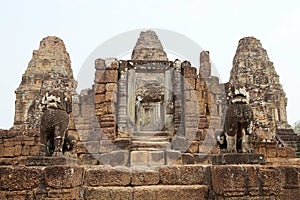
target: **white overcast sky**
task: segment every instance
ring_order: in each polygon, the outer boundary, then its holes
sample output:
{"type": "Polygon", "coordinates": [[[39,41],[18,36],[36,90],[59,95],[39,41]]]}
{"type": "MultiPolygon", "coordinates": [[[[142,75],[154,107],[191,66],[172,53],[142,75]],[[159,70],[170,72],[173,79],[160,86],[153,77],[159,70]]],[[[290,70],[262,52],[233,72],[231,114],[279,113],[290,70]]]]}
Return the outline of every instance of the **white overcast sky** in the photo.
{"type": "Polygon", "coordinates": [[[1,69],[0,78],[1,101],[0,106],[0,128],[9,128],[13,125],[15,96],[14,91],[18,86],[31,58],[33,50],[38,49],[40,40],[48,35],[54,35],[63,39],[71,58],[74,76],[77,77],[81,67],[92,51],[104,42],[119,34],[136,29],[149,29],[154,28],[171,30],[181,34],[193,40],[204,49],[210,51],[211,58],[223,82],[228,81],[233,59],[239,39],[246,36],[254,36],[261,41],[275,67],[288,98],[288,120],[291,125],[300,118],[300,108],[298,104],[300,99],[300,65],[300,1],[252,0],[150,0],[118,0],[108,0],[104,1],[94,0],[0,0],[0,53],[1,57],[0,62],[1,69]]]}

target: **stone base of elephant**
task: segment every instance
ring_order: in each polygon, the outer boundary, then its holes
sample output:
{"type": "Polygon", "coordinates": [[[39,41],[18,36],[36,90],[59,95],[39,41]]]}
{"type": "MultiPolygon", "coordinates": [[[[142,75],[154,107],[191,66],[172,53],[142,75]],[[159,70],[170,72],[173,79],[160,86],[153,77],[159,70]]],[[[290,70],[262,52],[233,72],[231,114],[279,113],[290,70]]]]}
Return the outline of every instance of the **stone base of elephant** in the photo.
{"type": "Polygon", "coordinates": [[[242,153],[244,154],[238,153],[223,153],[225,154],[221,154],[213,155],[211,156],[211,160],[213,165],[217,165],[234,164],[265,164],[265,159],[263,154],[247,153],[242,153]]]}

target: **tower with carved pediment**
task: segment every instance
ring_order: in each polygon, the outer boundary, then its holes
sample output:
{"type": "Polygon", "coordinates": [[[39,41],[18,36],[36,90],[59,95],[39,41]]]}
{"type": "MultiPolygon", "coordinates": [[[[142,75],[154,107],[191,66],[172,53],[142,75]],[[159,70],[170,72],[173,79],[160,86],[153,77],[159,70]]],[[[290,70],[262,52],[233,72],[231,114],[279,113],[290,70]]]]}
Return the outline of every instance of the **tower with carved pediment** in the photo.
{"type": "MultiPolygon", "coordinates": [[[[104,134],[107,140],[113,140],[119,147],[133,151],[160,151],[164,154],[166,150],[179,152],[199,152],[201,141],[208,132],[211,109],[210,96],[204,78],[197,73],[197,68],[193,67],[189,61],[181,61],[177,59],[174,61],[169,61],[160,40],[154,31],[146,31],[141,33],[133,50],[130,60],[118,60],[114,58],[102,59],[97,59],[95,63],[96,72],[94,89],[95,95],[95,103],[96,113],[100,127],[104,134]]],[[[102,139],[100,145],[107,142],[102,139]]]]}

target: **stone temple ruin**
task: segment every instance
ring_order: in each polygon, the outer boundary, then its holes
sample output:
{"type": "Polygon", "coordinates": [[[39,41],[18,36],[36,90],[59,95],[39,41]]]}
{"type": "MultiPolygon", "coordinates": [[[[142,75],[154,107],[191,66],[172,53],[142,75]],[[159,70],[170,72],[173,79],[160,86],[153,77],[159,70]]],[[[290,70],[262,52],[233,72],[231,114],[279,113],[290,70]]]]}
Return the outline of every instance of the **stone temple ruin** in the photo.
{"type": "MultiPolygon", "coordinates": [[[[73,76],[70,58],[62,39],[52,36],[44,38],[40,43],[39,49],[34,51],[16,94],[14,126],[9,130],[0,130],[0,199],[288,199],[296,199],[300,194],[300,137],[296,135],[288,123],[286,110],[287,100],[274,67],[260,41],[253,37],[245,37],[239,41],[228,83],[220,83],[218,77],[212,75],[209,51],[200,52],[200,66],[195,68],[189,61],[169,60],[157,35],[152,31],[141,32],[133,51],[130,60],[119,60],[115,58],[96,59],[94,84],[78,94],[76,91],[77,83],[73,76]],[[246,136],[252,139],[245,141],[243,136],[235,141],[248,144],[251,151],[243,152],[228,152],[218,138],[228,139],[227,146],[231,144],[223,125],[236,113],[225,112],[238,100],[247,100],[247,105],[251,111],[251,125],[246,126],[246,136]],[[69,121],[67,131],[62,128],[62,119],[69,121]],[[73,108],[64,107],[63,103],[70,100],[73,108]]],[[[226,124],[239,134],[243,134],[242,127],[226,124]]]]}

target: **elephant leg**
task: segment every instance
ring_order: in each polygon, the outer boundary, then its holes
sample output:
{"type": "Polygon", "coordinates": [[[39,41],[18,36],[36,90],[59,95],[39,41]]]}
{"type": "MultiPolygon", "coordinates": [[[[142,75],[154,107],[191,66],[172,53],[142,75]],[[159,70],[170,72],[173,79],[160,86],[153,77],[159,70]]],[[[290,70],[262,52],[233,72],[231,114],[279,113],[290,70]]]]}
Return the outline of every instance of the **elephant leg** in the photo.
{"type": "Polygon", "coordinates": [[[242,141],[242,153],[247,153],[249,149],[249,146],[248,135],[246,135],[246,132],[244,128],[242,130],[242,136],[241,134],[242,139],[241,137],[242,141]]]}
{"type": "Polygon", "coordinates": [[[48,154],[47,150],[48,134],[46,130],[42,129],[40,131],[40,148],[39,155],[44,156],[46,156],[48,154]]]}
{"type": "Polygon", "coordinates": [[[253,149],[252,148],[252,135],[249,135],[245,134],[245,136],[243,138],[243,146],[242,144],[243,149],[243,153],[252,153],[253,149]]]}
{"type": "Polygon", "coordinates": [[[64,130],[61,130],[61,128],[58,124],[56,127],[55,125],[54,144],[54,151],[53,156],[59,157],[63,156],[63,150],[62,152],[63,147],[64,137],[64,130]]]}
{"type": "Polygon", "coordinates": [[[236,145],[236,135],[232,136],[230,136],[226,134],[227,146],[227,152],[230,153],[235,153],[237,152],[236,145]]]}

